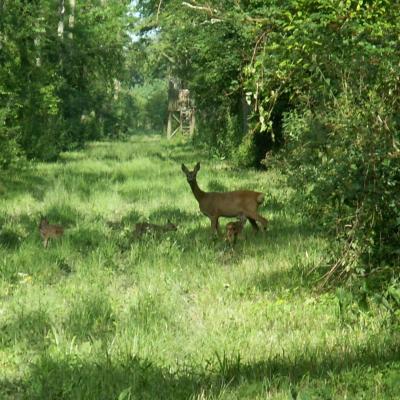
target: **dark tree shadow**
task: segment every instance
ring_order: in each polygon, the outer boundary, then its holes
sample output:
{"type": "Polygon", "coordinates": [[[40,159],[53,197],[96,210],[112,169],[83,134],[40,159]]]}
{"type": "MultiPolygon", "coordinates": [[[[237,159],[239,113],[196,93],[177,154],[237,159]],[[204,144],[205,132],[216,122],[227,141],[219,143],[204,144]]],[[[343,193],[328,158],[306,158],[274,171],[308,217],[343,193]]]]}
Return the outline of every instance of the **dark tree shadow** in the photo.
{"type": "Polygon", "coordinates": [[[260,362],[243,362],[239,353],[228,356],[224,353],[216,353],[214,357],[208,360],[205,366],[191,367],[187,365],[176,368],[160,367],[149,360],[127,354],[124,359],[114,360],[105,353],[104,359],[91,362],[78,358],[73,355],[53,358],[48,352],[30,365],[30,369],[25,378],[18,381],[0,380],[0,392],[13,391],[24,394],[24,398],[47,400],[59,398],[70,399],[106,400],[119,397],[124,392],[130,398],[175,400],[195,398],[201,394],[216,398],[226,391],[227,386],[232,389],[239,385],[258,383],[261,391],[266,379],[278,382],[286,381],[288,385],[297,385],[306,377],[315,383],[319,381],[325,385],[335,382],[340,375],[355,369],[357,370],[383,366],[400,358],[400,344],[394,340],[384,349],[379,349],[373,346],[360,346],[351,352],[342,349],[331,353],[320,352],[323,357],[305,352],[294,357],[282,355],[274,355],[260,362]]]}
{"type": "MultiPolygon", "coordinates": [[[[61,207],[53,206],[42,211],[42,216],[46,216],[50,223],[55,223],[63,225],[63,227],[68,228],[76,225],[77,221],[82,220],[83,216],[80,212],[73,208],[65,204],[61,207]]],[[[37,225],[39,224],[40,216],[37,216],[37,225]]]]}
{"type": "Polygon", "coordinates": [[[164,207],[152,212],[149,216],[149,222],[160,223],[165,222],[170,219],[174,223],[181,226],[188,222],[192,222],[195,218],[193,214],[186,211],[181,210],[180,208],[168,207],[164,207]]]}
{"type": "Polygon", "coordinates": [[[78,251],[83,252],[87,251],[91,251],[101,246],[104,241],[106,236],[101,230],[89,227],[79,227],[78,229],[72,230],[68,233],[68,237],[69,241],[74,248],[78,251]]]}
{"type": "Polygon", "coordinates": [[[42,176],[39,176],[35,170],[26,169],[28,170],[13,170],[0,173],[0,197],[4,199],[10,200],[22,194],[30,193],[34,199],[39,201],[43,200],[46,191],[49,186],[49,181],[42,176]]]}
{"type": "Polygon", "coordinates": [[[44,348],[46,344],[46,337],[51,328],[51,320],[45,311],[39,310],[26,311],[17,314],[13,320],[2,322],[0,325],[1,338],[0,343],[6,347],[12,347],[15,345],[15,341],[27,343],[30,347],[32,347],[39,349],[44,348]]]}
{"type": "Polygon", "coordinates": [[[19,232],[17,232],[11,228],[7,227],[3,228],[1,228],[0,233],[0,246],[7,249],[12,249],[14,250],[20,247],[24,238],[19,232]]]}

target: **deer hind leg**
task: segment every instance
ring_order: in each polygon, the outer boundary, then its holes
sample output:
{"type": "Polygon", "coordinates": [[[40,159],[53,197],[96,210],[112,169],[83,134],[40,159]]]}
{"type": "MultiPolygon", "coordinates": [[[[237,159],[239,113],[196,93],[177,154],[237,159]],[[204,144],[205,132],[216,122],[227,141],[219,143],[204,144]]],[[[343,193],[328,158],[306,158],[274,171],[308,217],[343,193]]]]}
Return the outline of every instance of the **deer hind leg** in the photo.
{"type": "Polygon", "coordinates": [[[259,230],[259,228],[255,220],[256,219],[250,218],[248,218],[248,219],[252,226],[254,231],[258,232],[259,230]]]}
{"type": "MultiPolygon", "coordinates": [[[[251,223],[251,219],[253,219],[255,224],[255,221],[258,221],[262,226],[264,231],[266,230],[268,222],[265,218],[255,212],[250,212],[250,213],[246,215],[250,221],[251,223]]],[[[254,226],[252,222],[253,228],[254,226]]]]}
{"type": "Polygon", "coordinates": [[[211,226],[213,233],[218,235],[219,231],[219,222],[218,217],[210,217],[211,222],[211,226]]]}

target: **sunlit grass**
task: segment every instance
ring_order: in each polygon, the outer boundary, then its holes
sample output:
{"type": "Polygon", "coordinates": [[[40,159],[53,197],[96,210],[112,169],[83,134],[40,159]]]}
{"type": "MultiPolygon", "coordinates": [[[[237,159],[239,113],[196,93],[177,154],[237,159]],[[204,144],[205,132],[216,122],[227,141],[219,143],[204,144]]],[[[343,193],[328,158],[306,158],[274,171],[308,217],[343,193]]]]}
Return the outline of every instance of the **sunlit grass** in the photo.
{"type": "Polygon", "coordinates": [[[238,170],[183,142],[167,142],[157,136],[137,136],[126,142],[91,144],[85,151],[63,154],[60,163],[40,164],[15,176],[7,174],[2,177],[0,208],[0,398],[11,399],[257,399],[311,399],[396,398],[399,392],[399,333],[390,324],[385,309],[373,308],[365,312],[356,306],[341,314],[335,294],[319,292],[314,288],[318,272],[310,273],[321,263],[326,246],[324,239],[311,229],[306,216],[296,212],[292,200],[296,195],[286,186],[284,178],[276,171],[261,172],[238,170]],[[249,225],[233,250],[222,240],[211,237],[209,222],[200,212],[179,165],[184,162],[191,168],[197,160],[203,163],[197,179],[204,190],[249,188],[266,192],[266,202],[260,212],[270,220],[269,233],[255,235],[249,225]],[[53,240],[47,249],[43,248],[37,228],[40,215],[47,215],[51,222],[64,225],[67,231],[61,240],[53,240]],[[178,232],[135,238],[132,233],[135,222],[146,221],[163,224],[169,219],[178,224],[178,232]]]}

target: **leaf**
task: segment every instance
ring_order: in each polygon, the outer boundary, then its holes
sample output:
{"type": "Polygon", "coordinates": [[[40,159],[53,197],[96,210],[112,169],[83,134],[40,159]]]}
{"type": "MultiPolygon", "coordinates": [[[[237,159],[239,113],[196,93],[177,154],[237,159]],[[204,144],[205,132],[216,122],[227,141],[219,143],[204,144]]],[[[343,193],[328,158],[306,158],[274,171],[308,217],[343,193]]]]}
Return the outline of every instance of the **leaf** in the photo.
{"type": "Polygon", "coordinates": [[[118,397],[118,400],[131,400],[131,387],[128,387],[121,392],[118,397]]]}

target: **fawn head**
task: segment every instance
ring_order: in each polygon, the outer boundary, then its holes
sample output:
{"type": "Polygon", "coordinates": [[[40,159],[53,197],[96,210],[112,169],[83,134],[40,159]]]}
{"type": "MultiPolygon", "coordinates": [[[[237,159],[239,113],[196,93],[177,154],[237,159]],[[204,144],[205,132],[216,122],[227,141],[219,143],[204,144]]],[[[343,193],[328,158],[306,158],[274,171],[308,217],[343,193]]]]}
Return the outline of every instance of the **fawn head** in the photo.
{"type": "Polygon", "coordinates": [[[247,219],[245,215],[241,214],[240,216],[239,214],[239,220],[235,221],[236,222],[231,222],[226,225],[226,240],[233,244],[236,242],[237,237],[242,231],[247,219]]]}
{"type": "Polygon", "coordinates": [[[196,181],[196,177],[198,172],[200,168],[200,162],[198,162],[195,166],[193,170],[194,171],[189,171],[187,167],[183,164],[181,166],[182,170],[185,174],[189,183],[192,182],[196,181]]]}
{"type": "Polygon", "coordinates": [[[175,231],[176,231],[178,227],[177,226],[177,225],[173,223],[168,219],[167,224],[165,226],[168,230],[175,231]]]}
{"type": "Polygon", "coordinates": [[[47,218],[42,216],[41,216],[39,224],[39,228],[41,228],[48,225],[49,223],[47,218]]]}

